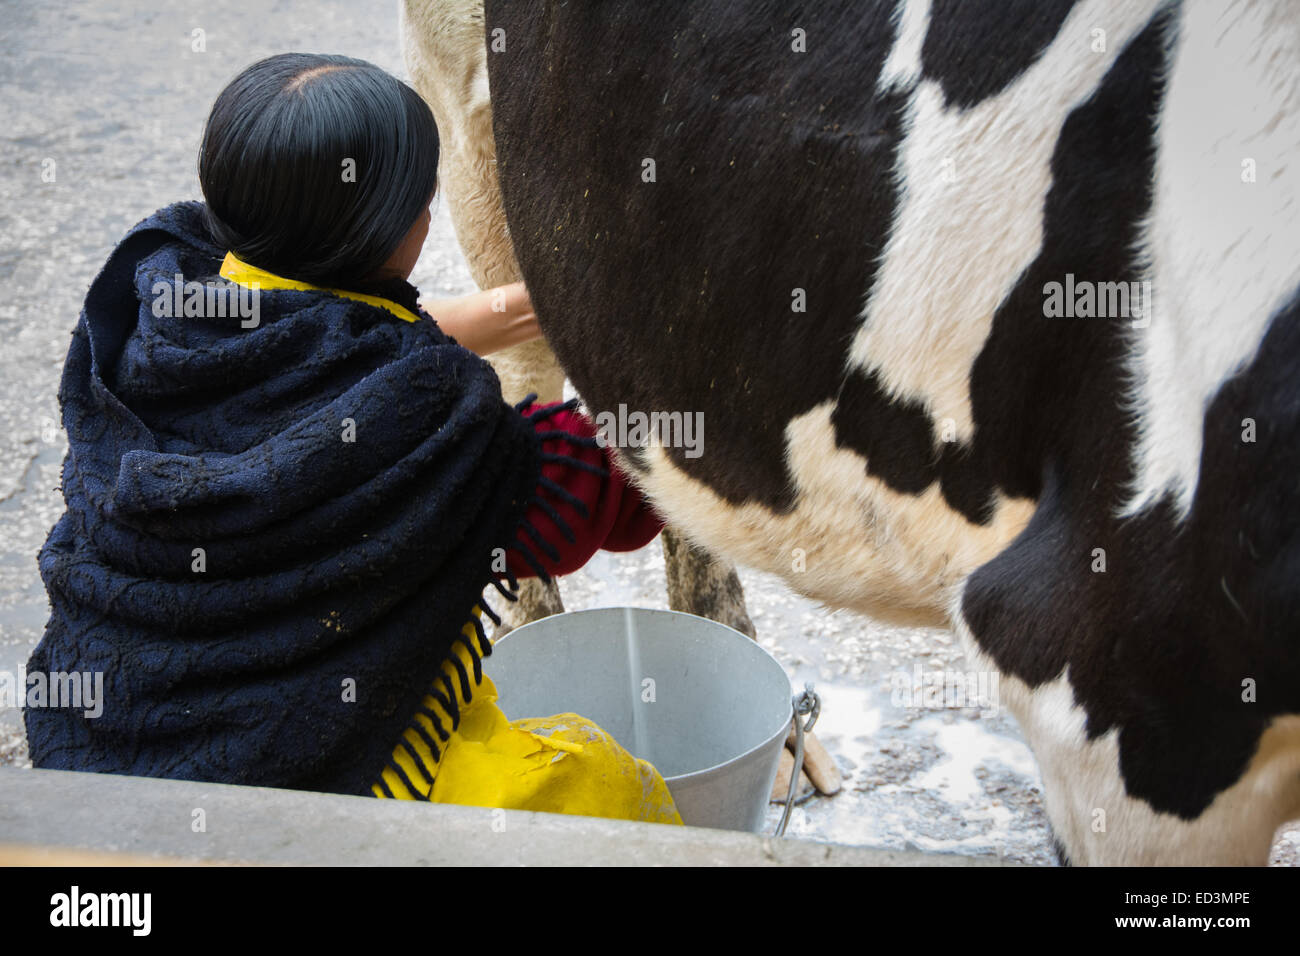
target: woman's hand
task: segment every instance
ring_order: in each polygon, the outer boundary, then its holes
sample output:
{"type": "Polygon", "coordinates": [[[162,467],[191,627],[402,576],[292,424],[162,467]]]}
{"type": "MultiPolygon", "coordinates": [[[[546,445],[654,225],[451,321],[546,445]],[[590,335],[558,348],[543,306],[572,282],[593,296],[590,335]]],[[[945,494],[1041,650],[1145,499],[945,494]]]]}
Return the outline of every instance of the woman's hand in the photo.
{"type": "Polygon", "coordinates": [[[470,294],[459,298],[442,300],[422,300],[420,306],[433,317],[444,332],[456,339],[460,345],[481,356],[541,337],[541,332],[529,297],[523,281],[470,294]]]}

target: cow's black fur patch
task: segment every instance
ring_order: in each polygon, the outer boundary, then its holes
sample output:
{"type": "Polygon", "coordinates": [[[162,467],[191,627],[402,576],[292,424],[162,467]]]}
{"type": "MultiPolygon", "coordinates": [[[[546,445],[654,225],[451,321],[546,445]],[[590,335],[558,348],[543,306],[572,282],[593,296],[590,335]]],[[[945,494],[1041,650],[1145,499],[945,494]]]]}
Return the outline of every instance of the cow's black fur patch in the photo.
{"type": "Polygon", "coordinates": [[[488,54],[501,185],[518,259],[547,338],[593,413],[627,403],[631,409],[704,412],[704,454],[695,459],[668,448],[675,463],[734,505],[754,500],[779,513],[793,506],[793,488],[784,460],[789,419],[839,394],[844,358],[888,235],[896,201],[893,177],[904,95],[871,91],[894,41],[894,2],[861,2],[830,9],[767,0],[741,3],[668,3],[626,8],[614,19],[598,5],[486,4],[487,28],[506,27],[507,52],[488,54]],[[643,159],[654,159],[656,182],[642,182],[643,159]],[[667,353],[672,364],[646,367],[644,356],[667,353]],[[806,52],[794,52],[794,29],[806,30],[806,52]],[[792,311],[798,288],[806,297],[806,312],[792,311]]]}
{"type": "Polygon", "coordinates": [[[946,104],[967,108],[1001,92],[1036,61],[1055,38],[1077,0],[932,0],[929,25],[921,53],[923,77],[938,81],[943,89],[946,104]]]}

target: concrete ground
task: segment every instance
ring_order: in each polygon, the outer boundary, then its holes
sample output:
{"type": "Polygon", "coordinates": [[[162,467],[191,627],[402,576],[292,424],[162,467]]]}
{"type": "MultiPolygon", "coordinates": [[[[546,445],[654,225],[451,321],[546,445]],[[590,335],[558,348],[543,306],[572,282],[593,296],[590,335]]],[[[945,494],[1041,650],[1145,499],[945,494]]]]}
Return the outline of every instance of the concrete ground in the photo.
{"type": "MultiPolygon", "coordinates": [[[[168,202],[199,197],[195,160],[204,119],[219,90],[244,66],[264,56],[292,50],[342,53],[367,59],[402,77],[395,0],[314,0],[310,3],[209,1],[155,5],[116,0],[91,3],[57,0],[39,5],[6,3],[0,37],[0,442],[0,671],[17,672],[39,639],[48,609],[34,558],[63,504],[57,488],[66,442],[58,423],[56,393],[62,361],[87,287],[115,243],[129,227],[168,202]]],[[[1020,734],[1007,714],[901,706],[891,692],[895,676],[921,669],[967,670],[951,633],[882,627],[852,614],[823,610],[767,575],[745,571],[741,575],[761,641],[789,671],[796,686],[813,679],[825,703],[818,734],[846,772],[845,789],[835,798],[818,797],[794,810],[790,835],[886,849],[988,854],[1019,862],[1051,863],[1037,770],[1020,734]]],[[[561,585],[569,608],[618,604],[666,607],[662,556],[657,543],[630,555],[603,555],[561,585]]],[[[473,288],[441,204],[413,281],[428,295],[455,295],[473,288]]],[[[0,708],[0,764],[27,765],[19,710],[0,708]]],[[[1300,826],[1280,831],[1272,856],[1276,864],[1295,865],[1300,851],[1300,826]]]]}
{"type": "Polygon", "coordinates": [[[198,861],[280,865],[516,866],[520,865],[853,866],[997,866],[998,860],[950,854],[924,854],[840,846],[793,839],[779,840],[756,834],[444,804],[425,804],[328,794],[57,771],[24,771],[0,767],[0,788],[15,799],[0,802],[0,865],[65,862],[71,850],[73,864],[198,861]]]}

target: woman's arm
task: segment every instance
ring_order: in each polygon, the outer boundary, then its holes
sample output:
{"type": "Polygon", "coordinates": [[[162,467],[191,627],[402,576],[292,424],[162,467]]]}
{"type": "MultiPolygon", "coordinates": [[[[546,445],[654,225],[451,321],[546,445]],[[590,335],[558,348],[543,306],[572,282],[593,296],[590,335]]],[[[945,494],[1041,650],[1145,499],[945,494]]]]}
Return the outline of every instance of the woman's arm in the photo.
{"type": "MultiPolygon", "coordinates": [[[[542,444],[543,452],[567,456],[608,471],[605,477],[557,461],[545,462],[542,474],[586,506],[586,517],[569,503],[543,492],[575,538],[569,542],[545,510],[533,505],[524,517],[558,554],[559,561],[546,557],[527,534],[520,535],[552,577],[572,573],[589,561],[598,550],[623,551],[637,550],[652,541],[664,527],[663,520],[629,479],[619,469],[610,450],[577,445],[554,433],[565,433],[582,438],[593,437],[598,433],[590,419],[578,411],[563,411],[537,422],[536,431],[553,433],[542,444]]],[[[507,566],[517,578],[536,577],[537,571],[513,550],[508,553],[507,566]]],[[[522,410],[525,415],[548,406],[534,404],[522,410]]]]}
{"type": "Polygon", "coordinates": [[[456,340],[458,344],[481,356],[541,337],[541,332],[530,300],[523,282],[516,283],[482,291],[458,298],[442,300],[422,300],[420,306],[433,317],[443,331],[456,340]]]}

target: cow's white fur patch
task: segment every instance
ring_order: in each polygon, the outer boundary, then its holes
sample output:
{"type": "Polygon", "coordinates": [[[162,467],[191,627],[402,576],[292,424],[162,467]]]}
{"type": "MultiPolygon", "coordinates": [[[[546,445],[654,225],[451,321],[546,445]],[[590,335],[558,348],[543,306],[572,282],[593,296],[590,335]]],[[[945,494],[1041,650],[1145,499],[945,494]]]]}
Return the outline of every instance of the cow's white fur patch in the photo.
{"type": "MultiPolygon", "coordinates": [[[[995,311],[1040,250],[1044,201],[1051,184],[1050,162],[1067,115],[1090,96],[1127,42],[1147,24],[1159,0],[1094,0],[1077,5],[1041,57],[1006,89],[968,110],[945,109],[940,84],[926,79],[918,83],[909,104],[896,170],[900,203],[877,277],[847,359],[848,368],[876,374],[889,396],[921,403],[935,421],[937,443],[944,418],[952,421],[960,441],[971,438],[970,371],[989,334],[995,311]],[[1094,28],[1106,30],[1106,51],[1093,53],[1094,28]]],[[[911,4],[905,11],[897,62],[889,60],[900,77],[916,67],[902,44],[915,45],[911,4]]]]}
{"type": "Polygon", "coordinates": [[[791,421],[786,428],[786,459],[798,497],[794,510],[782,516],[757,503],[734,507],[671,463],[660,447],[647,448],[650,468],[644,477],[631,473],[675,526],[715,553],[779,575],[795,589],[812,598],[900,623],[946,625],[948,604],[968,574],[1002,550],[1028,522],[1034,507],[1030,501],[997,497],[992,520],[986,526],[974,525],[947,505],[936,482],[921,495],[900,494],[866,473],[866,461],[859,453],[837,445],[831,418],[834,402],[826,401],[791,421]],[[804,570],[796,570],[797,548],[802,552],[804,570]]]}
{"type": "Polygon", "coordinates": [[[895,43],[885,63],[877,84],[877,90],[882,93],[891,87],[904,87],[912,85],[919,79],[921,71],[921,53],[929,23],[931,0],[905,0],[897,15],[895,43]]]}
{"type": "MultiPolygon", "coordinates": [[[[1300,816],[1300,715],[1276,718],[1261,737],[1259,748],[1247,770],[1233,786],[1219,794],[1203,814],[1191,821],[1153,810],[1147,802],[1127,795],[1119,769],[1117,728],[1090,742],[1085,733],[1086,715],[1076,702],[1067,671],[1055,680],[1032,689],[1015,677],[999,674],[999,699],[1015,716],[1035,756],[1044,784],[1044,803],[1055,834],[1075,865],[1261,865],[1266,863],[1275,832],[1283,824],[1300,816]]],[[[997,671],[994,662],[982,652],[958,612],[956,628],[973,668],[997,671]]]]}
{"type": "Polygon", "coordinates": [[[1134,346],[1132,405],[1141,436],[1136,455],[1137,482],[1125,512],[1132,513],[1170,492],[1183,513],[1192,505],[1199,474],[1205,410],[1225,379],[1253,359],[1270,318],[1297,292],[1300,276],[1296,239],[1300,212],[1300,8],[1292,4],[1247,4],[1198,0],[1183,6],[1178,42],[1158,135],[1157,186],[1146,240],[1156,311],[1148,328],[1131,330],[1134,346]],[[1255,182],[1242,181],[1252,162],[1255,182]]]}

